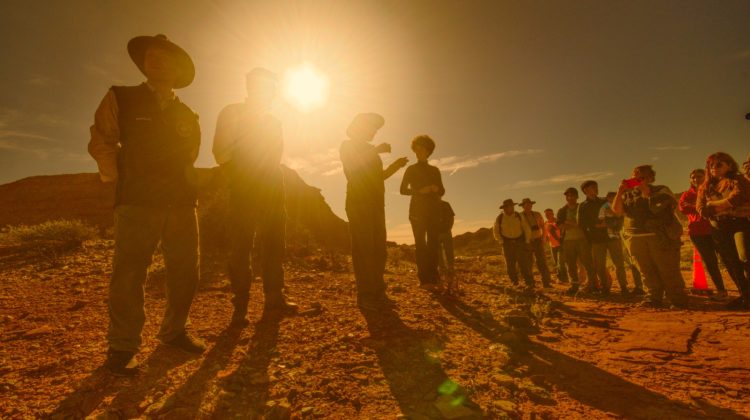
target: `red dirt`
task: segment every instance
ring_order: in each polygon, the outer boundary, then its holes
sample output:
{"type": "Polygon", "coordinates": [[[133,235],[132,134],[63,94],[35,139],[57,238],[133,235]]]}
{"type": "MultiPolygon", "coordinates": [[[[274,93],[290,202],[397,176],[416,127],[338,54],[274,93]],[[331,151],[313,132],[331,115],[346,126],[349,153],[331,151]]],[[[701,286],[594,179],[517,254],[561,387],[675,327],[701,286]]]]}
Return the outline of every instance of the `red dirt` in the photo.
{"type": "Polygon", "coordinates": [[[252,289],[252,325],[241,330],[227,328],[231,310],[226,278],[218,260],[204,262],[202,286],[192,307],[190,329],[209,343],[209,351],[197,358],[160,345],[154,338],[164,303],[160,282],[164,272],[158,260],[147,284],[147,321],[140,359],[147,369],[135,379],[114,378],[99,368],[105,353],[107,278],[111,268],[112,242],[101,240],[86,243],[83,250],[51,260],[6,258],[0,262],[0,332],[0,418],[146,417],[151,418],[307,418],[578,418],[747,418],[750,414],[750,339],[750,313],[728,312],[705,298],[691,298],[692,311],[638,309],[634,300],[571,298],[562,295],[563,286],[543,295],[528,296],[503,286],[496,258],[461,258],[457,263],[465,294],[457,299],[438,298],[417,287],[413,264],[403,261],[389,264],[389,294],[399,303],[395,311],[365,316],[355,306],[354,280],[349,272],[320,271],[319,259],[298,260],[286,266],[288,295],[302,305],[302,316],[280,319],[260,319],[262,293],[257,283],[252,289]]]}

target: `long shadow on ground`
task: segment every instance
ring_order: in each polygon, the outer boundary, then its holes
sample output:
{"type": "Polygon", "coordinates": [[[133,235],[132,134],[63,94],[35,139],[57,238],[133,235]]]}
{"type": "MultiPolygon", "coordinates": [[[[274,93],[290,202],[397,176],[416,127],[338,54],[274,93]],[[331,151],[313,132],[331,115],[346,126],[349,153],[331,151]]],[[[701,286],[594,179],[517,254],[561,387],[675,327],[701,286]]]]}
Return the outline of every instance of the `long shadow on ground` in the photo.
{"type": "Polygon", "coordinates": [[[372,348],[376,353],[392,394],[396,399],[402,412],[410,417],[444,418],[442,417],[467,419],[483,417],[478,407],[468,399],[458,385],[450,379],[441,366],[438,358],[429,356],[433,352],[438,352],[442,347],[441,340],[432,333],[414,330],[406,326],[395,311],[388,309],[379,312],[363,311],[371,337],[362,343],[372,348]]]}
{"type": "Polygon", "coordinates": [[[539,343],[530,343],[508,342],[501,334],[508,330],[496,321],[479,316],[480,311],[461,301],[438,299],[442,306],[459,320],[491,341],[504,343],[518,352],[515,357],[516,363],[527,367],[530,375],[540,375],[559,392],[563,392],[585,405],[626,418],[639,419],[702,419],[709,418],[732,419],[743,419],[747,418],[729,409],[715,406],[704,402],[700,408],[691,406],[635,384],[601,369],[587,362],[576,359],[539,343]]]}
{"type": "Polygon", "coordinates": [[[149,391],[153,389],[169,370],[188,361],[191,357],[179,351],[160,346],[141,364],[147,368],[141,375],[133,378],[120,378],[112,376],[103,368],[98,368],[88,378],[84,379],[79,387],[64,399],[48,417],[53,418],[83,418],[90,414],[100,405],[103,400],[113,394],[117,394],[107,411],[114,413],[118,413],[125,417],[131,417],[139,414],[137,410],[138,404],[149,391]]]}
{"type": "Polygon", "coordinates": [[[275,355],[279,331],[280,316],[265,315],[255,324],[255,331],[250,341],[246,357],[232,374],[226,377],[220,385],[224,388],[226,392],[222,392],[217,401],[212,418],[227,418],[231,417],[250,418],[259,418],[264,415],[265,405],[268,400],[271,380],[268,371],[271,360],[275,355]]]}

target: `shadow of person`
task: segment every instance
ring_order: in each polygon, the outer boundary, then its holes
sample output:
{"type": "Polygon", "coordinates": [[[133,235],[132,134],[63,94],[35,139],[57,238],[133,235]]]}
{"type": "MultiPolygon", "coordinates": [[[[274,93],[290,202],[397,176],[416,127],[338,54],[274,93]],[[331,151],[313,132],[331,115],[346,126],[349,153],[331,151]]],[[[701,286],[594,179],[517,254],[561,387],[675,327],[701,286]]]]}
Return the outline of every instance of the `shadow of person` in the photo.
{"type": "Polygon", "coordinates": [[[370,338],[363,340],[363,344],[374,349],[392,394],[396,399],[402,412],[410,417],[445,418],[460,418],[465,419],[482,418],[482,414],[478,406],[469,400],[464,391],[455,381],[451,380],[442,368],[438,356],[444,341],[431,332],[414,330],[405,325],[396,312],[390,309],[378,311],[362,311],[370,333],[370,338]]]}
{"type": "Polygon", "coordinates": [[[698,408],[678,401],[612,374],[585,361],[579,360],[541,344],[522,340],[508,340],[504,334],[508,327],[488,317],[482,317],[482,312],[464,302],[444,299],[439,299],[440,304],[457,319],[489,340],[507,345],[514,351],[513,364],[517,367],[525,367],[530,377],[543,378],[543,382],[583,404],[624,418],[641,419],[703,419],[707,418],[738,419],[747,418],[729,409],[715,406],[703,400],[698,408]]]}
{"type": "Polygon", "coordinates": [[[199,368],[178,388],[160,404],[148,414],[155,416],[160,416],[168,412],[173,416],[184,418],[195,418],[199,416],[204,396],[211,381],[222,368],[227,365],[243,330],[235,327],[229,326],[219,334],[219,338],[212,348],[206,354],[199,368]]]}
{"type": "Polygon", "coordinates": [[[221,393],[216,403],[215,410],[211,417],[218,418],[238,417],[245,418],[259,418],[264,415],[265,405],[269,398],[269,390],[272,379],[268,371],[271,360],[277,353],[276,347],[278,340],[279,326],[282,316],[278,314],[265,314],[256,324],[254,333],[250,341],[246,358],[240,362],[235,371],[224,379],[220,386],[226,391],[221,393]]]}
{"type": "Polygon", "coordinates": [[[116,394],[106,411],[132,417],[138,415],[138,404],[145,396],[170,369],[187,361],[192,357],[177,350],[159,346],[141,365],[146,368],[140,375],[130,378],[122,378],[111,375],[105,368],[101,367],[96,370],[87,378],[82,381],[79,387],[63,400],[48,417],[53,419],[74,418],[83,418],[89,416],[107,397],[116,394]]]}

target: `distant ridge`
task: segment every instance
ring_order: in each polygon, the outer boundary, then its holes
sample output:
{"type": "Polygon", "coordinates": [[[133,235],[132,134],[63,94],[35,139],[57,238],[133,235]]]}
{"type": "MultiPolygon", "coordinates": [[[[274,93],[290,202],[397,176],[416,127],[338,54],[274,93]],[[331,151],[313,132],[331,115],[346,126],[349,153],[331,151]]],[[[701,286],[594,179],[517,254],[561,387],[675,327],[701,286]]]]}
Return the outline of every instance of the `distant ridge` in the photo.
{"type": "MultiPolygon", "coordinates": [[[[43,176],[33,176],[0,186],[0,228],[10,225],[31,225],[57,219],[79,219],[101,228],[107,228],[113,226],[114,185],[101,183],[97,173],[81,173],[43,176]]],[[[349,250],[348,223],[334,214],[322,195],[320,189],[308,185],[294,170],[284,167],[287,217],[287,237],[299,238],[301,230],[319,245],[332,249],[349,250]]],[[[218,186],[211,190],[201,191],[199,201],[199,213],[207,208],[215,209],[226,205],[222,198],[226,196],[225,188],[218,186]]]]}

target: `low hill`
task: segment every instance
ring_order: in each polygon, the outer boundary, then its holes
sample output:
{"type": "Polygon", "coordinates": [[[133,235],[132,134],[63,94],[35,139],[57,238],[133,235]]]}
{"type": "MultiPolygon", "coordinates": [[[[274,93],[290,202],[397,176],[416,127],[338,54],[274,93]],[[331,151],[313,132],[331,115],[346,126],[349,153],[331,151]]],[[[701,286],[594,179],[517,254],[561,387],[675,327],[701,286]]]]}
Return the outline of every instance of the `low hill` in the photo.
{"type": "MultiPolygon", "coordinates": [[[[96,173],[82,173],[46,176],[34,176],[0,186],[0,227],[23,224],[30,225],[57,219],[79,219],[103,229],[111,227],[113,222],[114,185],[102,183],[96,173]]],[[[333,213],[319,189],[308,185],[294,170],[284,167],[287,216],[287,238],[334,250],[345,251],[349,249],[348,223],[333,213]]],[[[202,223],[202,234],[216,239],[223,238],[226,232],[226,186],[219,182],[215,182],[200,191],[199,212],[202,222],[209,221],[208,225],[202,223]]]]}

